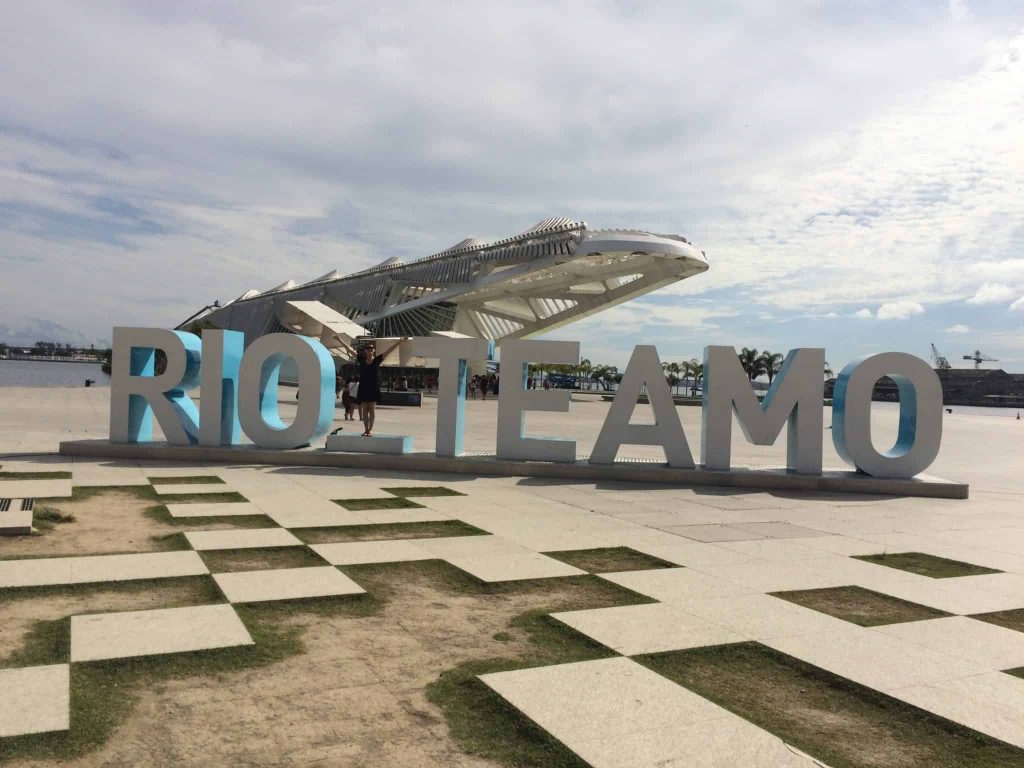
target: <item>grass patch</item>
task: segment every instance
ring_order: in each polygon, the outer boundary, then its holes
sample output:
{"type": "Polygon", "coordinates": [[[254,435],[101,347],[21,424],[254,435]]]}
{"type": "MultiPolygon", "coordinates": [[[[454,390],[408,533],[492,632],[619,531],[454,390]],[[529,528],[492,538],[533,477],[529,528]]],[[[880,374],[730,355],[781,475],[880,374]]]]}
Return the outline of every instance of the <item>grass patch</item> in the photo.
{"type": "Polygon", "coordinates": [[[287,547],[254,548],[233,550],[217,550],[203,551],[199,553],[204,562],[212,573],[322,566],[327,565],[325,561],[305,546],[291,546],[287,547]]]}
{"type": "Polygon", "coordinates": [[[224,484],[224,480],[217,476],[203,475],[205,476],[171,476],[149,477],[150,485],[175,484],[224,484]]]}
{"type": "Polygon", "coordinates": [[[423,486],[419,487],[388,487],[381,489],[396,496],[405,498],[412,497],[440,497],[465,496],[466,494],[441,486],[423,486]]]}
{"type": "Polygon", "coordinates": [[[776,597],[809,608],[864,627],[868,627],[945,617],[948,613],[858,586],[839,587],[769,593],[776,597]]]}
{"type": "Polygon", "coordinates": [[[486,531],[458,520],[406,523],[375,524],[296,529],[291,532],[304,543],[333,543],[355,541],[386,540],[447,537],[478,535],[488,535],[486,531]]]}
{"type": "Polygon", "coordinates": [[[0,480],[47,480],[68,479],[72,479],[72,473],[67,471],[57,471],[47,472],[43,471],[35,472],[26,472],[0,471],[0,480]]]}
{"type": "Polygon", "coordinates": [[[217,524],[227,527],[254,528],[268,528],[277,527],[276,523],[265,515],[219,516],[178,518],[171,516],[166,506],[161,504],[149,507],[143,513],[147,518],[165,525],[180,527],[193,527],[217,524]]]}
{"type": "Polygon", "coordinates": [[[662,559],[639,552],[628,547],[610,547],[582,550],[548,552],[544,554],[590,573],[605,573],[678,567],[676,565],[662,559]]]}
{"type": "Polygon", "coordinates": [[[971,615],[970,618],[983,621],[1020,632],[1024,632],[1024,608],[971,615]]]}
{"type": "Polygon", "coordinates": [[[638,662],[718,704],[835,768],[866,768],[870,766],[928,766],[932,768],[997,768],[1024,767],[1024,751],[801,661],[757,643],[748,642],[635,657],[638,662]]]}
{"type": "Polygon", "coordinates": [[[1022,678],[1024,678],[1024,667],[1016,668],[1017,669],[1006,670],[1005,673],[1022,678]]]}
{"type": "Polygon", "coordinates": [[[335,503],[351,511],[389,509],[399,509],[422,508],[424,506],[403,497],[391,497],[389,498],[349,499],[335,500],[335,503]]]}
{"type": "MultiPolygon", "coordinates": [[[[266,609],[247,606],[234,606],[254,640],[256,645],[231,648],[73,664],[71,670],[71,728],[68,732],[39,734],[0,739],[0,760],[22,758],[70,760],[101,746],[124,720],[142,691],[166,680],[195,676],[210,676],[269,665],[302,652],[301,627],[284,625],[282,615],[305,611],[314,611],[363,615],[368,601],[360,596],[299,602],[284,609],[266,609]]],[[[61,631],[66,638],[69,621],[46,623],[60,626],[35,629],[30,645],[35,648],[59,651],[62,646],[61,631]]]]}
{"type": "Polygon", "coordinates": [[[51,530],[58,525],[72,523],[76,521],[75,515],[71,513],[65,513],[53,507],[46,505],[34,505],[32,519],[33,527],[39,532],[51,530]]]}
{"type": "Polygon", "coordinates": [[[1002,571],[968,563],[917,552],[900,553],[853,556],[857,559],[933,578],[947,578],[998,573],[1002,571]]]}
{"type": "Polygon", "coordinates": [[[191,503],[221,503],[244,502],[249,501],[241,494],[234,491],[228,492],[205,493],[187,494],[161,494],[159,498],[161,502],[168,504],[172,503],[176,504],[191,503]]]}

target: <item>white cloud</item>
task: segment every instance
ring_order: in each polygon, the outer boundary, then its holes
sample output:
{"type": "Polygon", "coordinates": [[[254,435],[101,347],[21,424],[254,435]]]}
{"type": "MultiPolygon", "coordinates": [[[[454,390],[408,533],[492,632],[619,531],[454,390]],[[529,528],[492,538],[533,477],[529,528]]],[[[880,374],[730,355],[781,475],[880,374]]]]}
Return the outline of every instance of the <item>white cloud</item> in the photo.
{"type": "Polygon", "coordinates": [[[1013,298],[1017,294],[1014,290],[1006,285],[998,283],[986,283],[977,289],[976,293],[966,301],[967,304],[980,305],[1004,302],[1013,298]]]}
{"type": "Polygon", "coordinates": [[[944,330],[945,333],[958,334],[964,334],[969,332],[970,330],[969,326],[962,324],[955,324],[948,327],[944,330]]]}
{"type": "Polygon", "coordinates": [[[886,303],[880,306],[877,313],[877,318],[881,320],[888,320],[892,319],[899,320],[906,319],[912,316],[924,313],[924,307],[918,302],[904,300],[886,303]]]}
{"type": "Polygon", "coordinates": [[[1010,305],[1009,309],[1015,311],[1024,310],[1024,297],[1019,298],[1010,305]]]}
{"type": "Polygon", "coordinates": [[[874,317],[874,316],[871,310],[867,308],[863,308],[851,314],[851,317],[858,319],[870,319],[874,317]]]}

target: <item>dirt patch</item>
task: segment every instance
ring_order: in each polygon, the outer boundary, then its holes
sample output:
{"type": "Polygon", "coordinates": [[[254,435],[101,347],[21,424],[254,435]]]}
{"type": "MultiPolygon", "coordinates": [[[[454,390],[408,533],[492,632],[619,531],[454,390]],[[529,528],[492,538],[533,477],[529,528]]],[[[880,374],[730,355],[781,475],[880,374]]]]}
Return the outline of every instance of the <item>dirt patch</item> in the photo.
{"type": "Polygon", "coordinates": [[[408,539],[446,537],[477,535],[486,535],[487,532],[461,521],[452,520],[429,522],[378,524],[295,529],[291,532],[297,537],[308,544],[358,541],[408,539]]]}
{"type": "Polygon", "coordinates": [[[774,596],[862,626],[868,627],[937,618],[951,615],[942,611],[857,586],[840,587],[770,593],[774,596]]]}
{"type": "Polygon", "coordinates": [[[217,573],[254,570],[323,566],[328,564],[306,546],[292,546],[290,547],[256,548],[233,550],[215,550],[199,552],[211,573],[217,573]]]}
{"type": "Polygon", "coordinates": [[[170,485],[191,484],[224,484],[223,479],[217,476],[207,475],[195,475],[193,476],[170,476],[152,477],[148,478],[151,485],[155,485],[166,484],[170,485]]]}
{"type": "Polygon", "coordinates": [[[754,642],[721,646],[637,657],[639,662],[732,711],[835,768],[958,768],[962,766],[1007,768],[1024,766],[1024,751],[960,726],[754,642]]]}
{"type": "Polygon", "coordinates": [[[29,557],[45,557],[162,551],[178,546],[165,538],[178,533],[185,525],[191,530],[214,530],[234,527],[235,521],[201,519],[184,520],[172,524],[165,508],[142,491],[120,489],[89,493],[73,499],[47,499],[44,507],[64,516],[73,515],[74,522],[58,525],[40,534],[26,536],[3,538],[2,559],[29,557]]]}
{"type": "Polygon", "coordinates": [[[861,560],[933,578],[947,578],[998,573],[1001,571],[968,563],[917,552],[907,552],[905,553],[879,554],[853,557],[861,560]]]}
{"type": "MultiPolygon", "coordinates": [[[[102,747],[63,764],[86,766],[151,764],[393,766],[500,766],[480,754],[468,756],[453,739],[442,708],[428,700],[427,689],[443,673],[473,660],[498,658],[511,667],[536,656],[537,636],[515,618],[539,608],[549,611],[629,602],[637,596],[593,577],[576,577],[507,585],[485,585],[439,561],[353,567],[344,569],[371,593],[364,601],[339,601],[337,611],[321,601],[248,606],[238,611],[248,625],[271,624],[298,640],[300,651],[252,668],[215,670],[196,677],[205,657],[196,654],[193,672],[114,687],[135,700],[102,747]]],[[[108,688],[133,663],[85,665],[73,684],[108,688]]],[[[556,763],[514,762],[505,765],[563,765],[556,763]]],[[[562,632],[566,649],[578,640],[562,632]]]]}
{"type": "Polygon", "coordinates": [[[678,567],[674,564],[653,556],[642,553],[627,547],[613,547],[543,553],[549,556],[590,573],[605,573],[678,567]]]}

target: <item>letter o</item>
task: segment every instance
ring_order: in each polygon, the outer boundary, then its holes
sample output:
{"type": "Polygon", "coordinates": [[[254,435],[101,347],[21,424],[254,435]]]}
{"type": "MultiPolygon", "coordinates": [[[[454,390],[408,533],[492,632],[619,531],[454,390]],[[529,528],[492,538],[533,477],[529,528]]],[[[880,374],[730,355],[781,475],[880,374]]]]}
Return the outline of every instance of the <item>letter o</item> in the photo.
{"type": "Polygon", "coordinates": [[[319,341],[299,335],[279,333],[262,336],[252,343],[244,353],[239,369],[238,414],[242,430],[259,448],[290,449],[306,445],[327,432],[333,420],[335,368],[330,354],[319,341]],[[280,419],[277,390],[281,366],[288,357],[295,362],[298,373],[299,399],[295,418],[289,426],[280,419]]]}
{"type": "Polygon", "coordinates": [[[938,455],[942,432],[942,390],[940,381],[929,365],[919,358],[905,353],[883,353],[854,360],[843,368],[836,381],[833,398],[833,441],[839,456],[862,472],[880,478],[911,478],[928,468],[938,455]],[[871,438],[871,414],[872,394],[876,381],[887,375],[896,383],[899,393],[899,424],[896,442],[888,451],[879,452],[874,448],[871,438]]]}

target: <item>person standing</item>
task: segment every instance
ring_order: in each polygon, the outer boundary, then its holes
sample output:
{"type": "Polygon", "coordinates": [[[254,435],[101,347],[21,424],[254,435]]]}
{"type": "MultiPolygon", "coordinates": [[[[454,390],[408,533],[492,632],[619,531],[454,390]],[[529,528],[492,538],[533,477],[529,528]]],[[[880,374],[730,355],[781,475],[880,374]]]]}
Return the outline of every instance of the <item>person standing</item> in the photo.
{"type": "Polygon", "coordinates": [[[354,401],[352,393],[352,382],[345,378],[342,385],[341,396],[344,412],[344,420],[349,421],[354,420],[353,412],[354,408],[354,401]]]}
{"type": "Polygon", "coordinates": [[[362,436],[371,436],[375,420],[375,408],[380,399],[379,368],[385,357],[389,354],[404,341],[408,341],[410,337],[402,337],[380,354],[376,354],[375,344],[371,342],[364,346],[359,357],[360,378],[359,389],[359,399],[361,415],[365,430],[362,436]]]}

